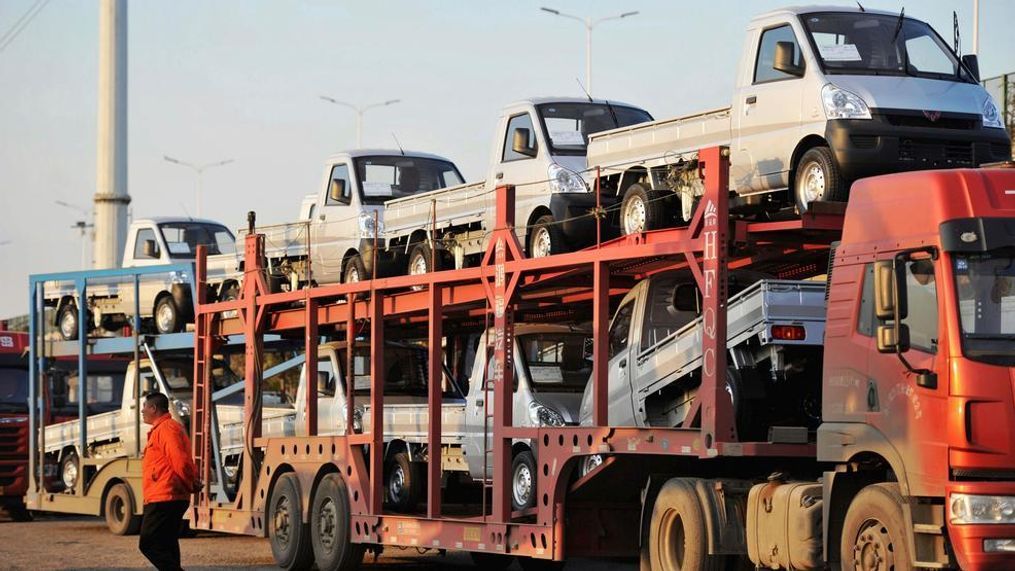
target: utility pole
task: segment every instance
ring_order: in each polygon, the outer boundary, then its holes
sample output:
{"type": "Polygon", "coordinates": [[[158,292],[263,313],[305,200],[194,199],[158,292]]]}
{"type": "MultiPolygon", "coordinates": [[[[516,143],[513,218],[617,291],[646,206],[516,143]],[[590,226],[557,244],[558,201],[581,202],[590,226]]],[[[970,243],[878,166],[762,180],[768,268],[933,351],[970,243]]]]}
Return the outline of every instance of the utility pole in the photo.
{"type": "Polygon", "coordinates": [[[119,267],[127,231],[127,206],[131,201],[127,187],[127,0],[100,0],[99,31],[99,76],[97,158],[97,183],[94,198],[95,221],[94,268],[119,267]]]}
{"type": "Polygon", "coordinates": [[[979,12],[979,0],[973,0],[973,21],[972,44],[972,53],[979,56],[979,27],[980,23],[979,12]]]}
{"type": "Polygon", "coordinates": [[[201,218],[202,208],[203,178],[203,172],[208,169],[225,165],[232,163],[235,159],[228,159],[202,165],[197,165],[164,155],[164,160],[168,162],[189,168],[196,174],[196,180],[195,195],[196,209],[195,216],[201,218]]]}

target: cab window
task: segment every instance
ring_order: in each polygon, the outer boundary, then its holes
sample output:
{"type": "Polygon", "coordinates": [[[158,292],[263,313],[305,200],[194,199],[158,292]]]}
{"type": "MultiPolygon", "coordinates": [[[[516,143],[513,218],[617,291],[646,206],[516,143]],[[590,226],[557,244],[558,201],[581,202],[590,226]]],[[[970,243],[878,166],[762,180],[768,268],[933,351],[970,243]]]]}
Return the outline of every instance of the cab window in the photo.
{"type": "Polygon", "coordinates": [[[774,69],[776,47],[778,42],[788,42],[792,44],[794,49],[794,63],[802,69],[804,62],[801,50],[790,25],[786,24],[762,32],[755,66],[753,83],[757,84],[791,79],[795,80],[796,76],[774,69]]]}
{"type": "Polygon", "coordinates": [[[146,228],[138,231],[136,237],[134,255],[134,259],[158,259],[160,256],[160,249],[155,235],[154,230],[146,228]],[[144,249],[144,245],[149,240],[156,245],[152,256],[145,255],[144,249]]]}
{"type": "Polygon", "coordinates": [[[333,166],[326,193],[326,205],[348,205],[351,201],[351,184],[348,165],[343,164],[333,166]],[[332,196],[331,189],[335,180],[343,181],[343,192],[337,199],[332,196]]]}
{"type": "Polygon", "coordinates": [[[619,309],[609,331],[608,341],[609,345],[609,358],[613,357],[627,348],[629,340],[634,303],[630,302],[619,309]]]}
{"type": "Polygon", "coordinates": [[[532,157],[516,152],[512,150],[515,130],[520,128],[528,130],[528,137],[527,146],[532,149],[537,150],[538,146],[532,120],[528,112],[514,116],[509,120],[505,136],[502,159],[503,162],[528,159],[532,157]]]}

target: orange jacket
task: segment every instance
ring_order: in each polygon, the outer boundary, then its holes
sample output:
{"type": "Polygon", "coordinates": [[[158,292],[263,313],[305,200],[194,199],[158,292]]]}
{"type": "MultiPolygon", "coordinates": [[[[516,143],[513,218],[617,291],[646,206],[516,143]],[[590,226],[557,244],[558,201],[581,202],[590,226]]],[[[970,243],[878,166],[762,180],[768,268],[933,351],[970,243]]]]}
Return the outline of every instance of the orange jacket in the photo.
{"type": "Polygon", "coordinates": [[[190,441],[182,425],[172,419],[170,414],[164,414],[154,422],[148,434],[142,465],[143,478],[142,487],[144,504],[177,500],[189,500],[197,477],[197,470],[192,458],[190,441]]]}

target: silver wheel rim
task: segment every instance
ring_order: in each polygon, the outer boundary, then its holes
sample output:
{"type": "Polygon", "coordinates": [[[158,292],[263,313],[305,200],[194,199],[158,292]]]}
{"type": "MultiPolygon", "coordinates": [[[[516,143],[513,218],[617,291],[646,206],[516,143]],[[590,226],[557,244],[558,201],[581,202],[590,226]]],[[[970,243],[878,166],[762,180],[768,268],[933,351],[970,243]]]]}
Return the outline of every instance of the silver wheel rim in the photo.
{"type": "Polygon", "coordinates": [[[351,265],[347,273],[346,280],[347,283],[355,283],[360,281],[360,277],[358,269],[355,265],[351,265]]]}
{"type": "Polygon", "coordinates": [[[392,503],[398,504],[402,501],[405,488],[405,475],[401,466],[396,464],[393,469],[388,484],[389,493],[392,503]]]}
{"type": "Polygon", "coordinates": [[[825,174],[821,165],[815,162],[810,162],[805,168],[802,185],[800,191],[802,206],[805,207],[812,202],[821,200],[824,196],[826,188],[825,174]]]}
{"type": "Polygon", "coordinates": [[[516,505],[521,506],[527,505],[532,491],[532,476],[529,465],[521,463],[515,471],[513,479],[513,495],[516,505]]]}
{"type": "Polygon", "coordinates": [[[631,196],[624,209],[623,219],[624,223],[624,234],[630,234],[639,233],[645,231],[646,211],[646,207],[644,202],[639,196],[631,196]]]}
{"type": "Polygon", "coordinates": [[[854,569],[858,571],[883,571],[895,569],[894,552],[894,544],[890,533],[885,525],[877,519],[872,518],[864,522],[861,526],[853,548],[854,552],[853,557],[854,569]]]}
{"type": "Polygon", "coordinates": [[[337,509],[332,498],[326,498],[321,505],[318,518],[319,528],[318,536],[321,544],[326,550],[332,551],[337,542],[337,509]]]}
{"type": "Polygon", "coordinates": [[[64,485],[68,488],[74,488],[75,486],[78,475],[78,470],[76,461],[70,461],[65,463],[62,477],[64,485]]]}
{"type": "Polygon", "coordinates": [[[535,230],[532,242],[533,242],[532,255],[534,258],[545,257],[551,255],[552,249],[552,243],[549,229],[545,227],[540,227],[535,230]]]}
{"type": "Polygon", "coordinates": [[[429,265],[425,256],[417,252],[413,259],[409,269],[411,275],[422,275],[428,273],[429,269],[429,265]]]}
{"type": "Polygon", "coordinates": [[[290,539],[290,503],[288,498],[283,495],[278,500],[275,505],[273,520],[273,536],[278,544],[284,549],[288,546],[290,539]]]}
{"type": "Polygon", "coordinates": [[[77,331],[77,320],[74,311],[65,311],[60,322],[60,326],[61,334],[66,338],[71,338],[77,331]]]}
{"type": "Polygon", "coordinates": [[[156,316],[158,328],[162,332],[169,332],[173,327],[175,319],[175,312],[169,303],[164,303],[159,306],[157,316],[156,316]]]}
{"type": "Polygon", "coordinates": [[[583,476],[588,474],[598,467],[603,464],[603,459],[601,455],[596,454],[591,456],[587,457],[584,464],[583,476]]]}

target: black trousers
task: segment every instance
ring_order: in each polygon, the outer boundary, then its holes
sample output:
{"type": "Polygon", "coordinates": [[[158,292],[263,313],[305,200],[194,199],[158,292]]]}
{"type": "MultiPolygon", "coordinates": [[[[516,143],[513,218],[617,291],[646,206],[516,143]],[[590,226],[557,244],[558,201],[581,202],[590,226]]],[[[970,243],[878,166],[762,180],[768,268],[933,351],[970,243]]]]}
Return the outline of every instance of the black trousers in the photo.
{"type": "Polygon", "coordinates": [[[152,564],[160,571],[177,571],[181,569],[180,560],[179,535],[182,519],[189,505],[189,501],[182,500],[178,501],[154,502],[145,504],[143,511],[143,518],[140,532],[139,549],[152,564]]]}

